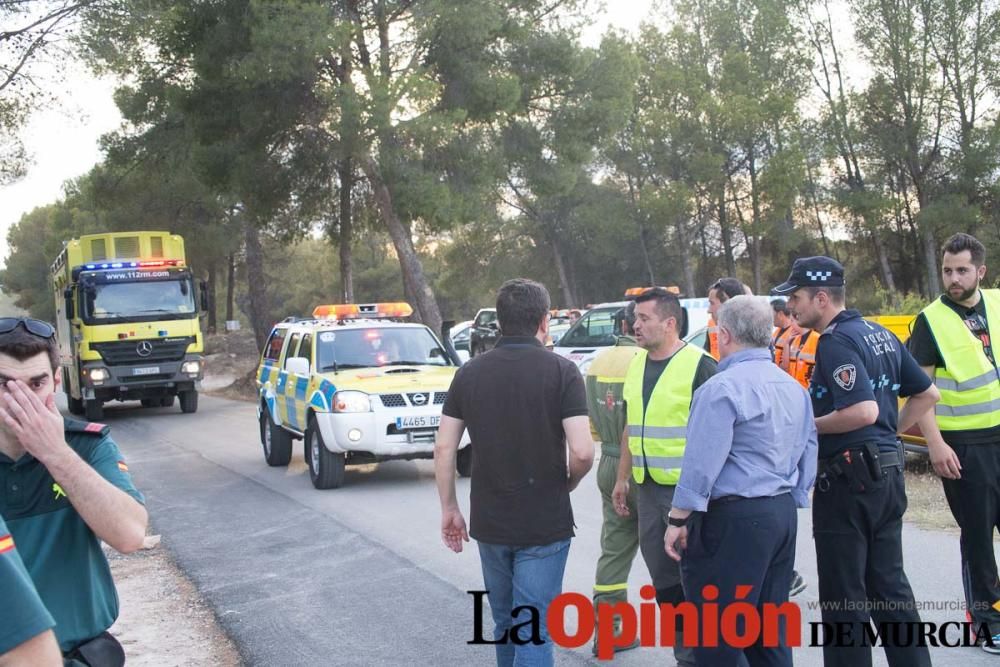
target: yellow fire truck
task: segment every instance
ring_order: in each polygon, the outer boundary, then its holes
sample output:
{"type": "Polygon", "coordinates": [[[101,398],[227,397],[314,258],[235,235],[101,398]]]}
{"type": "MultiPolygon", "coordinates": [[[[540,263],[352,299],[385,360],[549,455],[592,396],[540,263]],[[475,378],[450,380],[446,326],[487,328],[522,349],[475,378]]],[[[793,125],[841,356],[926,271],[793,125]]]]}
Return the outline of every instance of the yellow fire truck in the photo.
{"type": "MultiPolygon", "coordinates": [[[[203,340],[199,324],[199,310],[192,273],[186,265],[183,238],[165,232],[128,232],[85,235],[67,242],[51,267],[63,383],[71,412],[93,420],[101,420],[105,401],[140,400],[145,407],[167,407],[179,396],[182,412],[191,413],[197,411],[199,383],[203,376],[203,340]]],[[[202,305],[207,303],[204,283],[199,284],[202,305]]]]}

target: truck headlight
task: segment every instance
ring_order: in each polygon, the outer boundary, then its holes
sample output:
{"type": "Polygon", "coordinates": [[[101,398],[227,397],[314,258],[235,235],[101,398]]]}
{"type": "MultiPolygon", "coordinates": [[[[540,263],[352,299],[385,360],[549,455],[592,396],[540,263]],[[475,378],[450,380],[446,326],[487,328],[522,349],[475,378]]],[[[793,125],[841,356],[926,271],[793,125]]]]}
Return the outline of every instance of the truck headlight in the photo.
{"type": "Polygon", "coordinates": [[[371,408],[370,400],[368,394],[358,391],[339,391],[334,394],[332,402],[334,412],[345,413],[369,412],[371,408]]]}
{"type": "Polygon", "coordinates": [[[190,375],[195,376],[199,374],[201,370],[201,361],[196,360],[184,362],[181,367],[181,372],[190,375]]]}
{"type": "Polygon", "coordinates": [[[89,370],[89,376],[92,383],[96,385],[100,385],[110,377],[109,372],[103,368],[95,368],[89,370]]]}

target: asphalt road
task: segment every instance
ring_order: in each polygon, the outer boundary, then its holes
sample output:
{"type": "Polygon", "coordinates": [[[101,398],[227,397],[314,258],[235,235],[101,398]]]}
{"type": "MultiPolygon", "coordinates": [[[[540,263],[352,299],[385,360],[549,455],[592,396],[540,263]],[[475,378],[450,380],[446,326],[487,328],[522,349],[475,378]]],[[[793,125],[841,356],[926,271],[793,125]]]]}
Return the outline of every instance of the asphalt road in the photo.
{"type": "MultiPolygon", "coordinates": [[[[154,528],[208,601],[250,665],[463,665],[492,663],[492,647],[466,645],[472,637],[473,605],[467,591],[483,589],[475,543],[458,556],[447,550],[439,539],[439,512],[431,461],[399,462],[349,469],[343,488],[321,492],[311,487],[299,442],[289,468],[269,468],[263,460],[253,404],[202,396],[199,413],[183,416],[178,408],[142,409],[137,403],[108,405],[105,413],[137,484],[146,495],[154,528]]],[[[907,569],[917,599],[942,606],[962,600],[958,563],[958,541],[956,535],[924,531],[908,525],[903,532],[907,569]]],[[[572,496],[578,531],[570,552],[563,589],[590,595],[599,548],[600,500],[593,472],[572,496]]],[[[810,586],[799,598],[805,622],[819,620],[819,612],[807,607],[817,600],[815,559],[808,511],[800,511],[797,567],[810,586]]],[[[996,665],[997,660],[976,648],[932,648],[934,665],[996,665]]],[[[670,648],[644,648],[618,655],[616,663],[624,665],[674,664],[670,648]]],[[[589,648],[558,651],[558,664],[592,663],[589,648]]],[[[963,621],[962,611],[924,608],[923,621],[963,621]]],[[[648,576],[638,556],[629,581],[633,603],[648,576]]],[[[800,648],[794,653],[798,665],[822,665],[820,648],[800,648]]],[[[459,497],[467,511],[469,480],[459,480],[459,497]]],[[[882,651],[876,648],[875,665],[886,665],[882,651]]]]}

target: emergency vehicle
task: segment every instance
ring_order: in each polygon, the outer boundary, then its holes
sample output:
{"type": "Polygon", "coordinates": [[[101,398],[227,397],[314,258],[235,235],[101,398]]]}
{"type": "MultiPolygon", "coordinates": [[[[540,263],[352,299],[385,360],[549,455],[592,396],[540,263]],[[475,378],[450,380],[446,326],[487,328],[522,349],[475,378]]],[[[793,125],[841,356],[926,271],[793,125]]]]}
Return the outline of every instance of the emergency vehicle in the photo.
{"type": "MultiPolygon", "coordinates": [[[[166,232],[147,231],[85,235],[67,242],[51,266],[63,387],[67,395],[69,411],[93,421],[102,419],[104,403],[111,400],[140,400],[145,407],[172,406],[177,396],[184,414],[197,411],[198,392],[203,374],[203,344],[193,276],[186,264],[183,238],[166,232]]],[[[199,283],[202,307],[206,304],[204,285],[199,283]]]]}
{"type": "MultiPolygon", "coordinates": [[[[274,327],[264,347],[256,379],[259,392],[258,417],[264,457],[269,466],[285,466],[290,462],[293,440],[303,439],[303,451],[313,485],[317,490],[341,487],[347,465],[396,460],[433,459],[434,442],[448,390],[459,363],[453,349],[447,349],[426,325],[403,321],[413,313],[408,303],[322,305],[316,308],[311,319],[290,318],[274,327]]],[[[456,468],[463,477],[471,474],[471,452],[467,432],[461,441],[456,468]]]]}
{"type": "MultiPolygon", "coordinates": [[[[625,294],[627,300],[597,304],[593,306],[572,326],[561,336],[553,351],[573,361],[584,375],[594,359],[602,350],[615,345],[623,333],[621,329],[622,312],[629,302],[649,287],[638,287],[627,290],[625,294]]],[[[680,303],[687,313],[689,331],[694,331],[708,324],[708,299],[680,299],[680,303]]]]}

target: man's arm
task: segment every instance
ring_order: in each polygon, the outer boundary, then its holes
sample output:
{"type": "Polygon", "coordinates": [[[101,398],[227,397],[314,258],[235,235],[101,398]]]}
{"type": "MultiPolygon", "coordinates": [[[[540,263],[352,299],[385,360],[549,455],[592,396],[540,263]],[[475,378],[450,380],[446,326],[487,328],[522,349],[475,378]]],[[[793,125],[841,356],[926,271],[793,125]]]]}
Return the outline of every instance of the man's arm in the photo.
{"type": "Polygon", "coordinates": [[[878,417],[879,411],[877,402],[871,400],[859,402],[815,419],[816,430],[820,434],[835,434],[849,432],[875,423],[878,417]]]}
{"type": "Polygon", "coordinates": [[[60,486],[73,506],[96,536],[123,554],[141,549],[149,516],[142,504],[106,480],[66,443],[63,419],[56,408],[54,395],[50,395],[45,405],[22,381],[8,382],[8,391],[0,408],[0,415],[28,453],[32,454],[48,471],[60,486]]]}
{"type": "Polygon", "coordinates": [[[586,475],[592,467],[594,458],[594,443],[590,436],[589,419],[585,416],[574,416],[562,420],[563,427],[566,437],[568,448],[569,487],[571,491],[575,489],[579,483],[586,475]]]}
{"type": "Polygon", "coordinates": [[[803,425],[805,445],[804,449],[797,465],[798,475],[797,483],[792,493],[798,507],[809,507],[809,492],[815,482],[818,464],[817,459],[818,445],[817,430],[810,398],[803,390],[804,398],[804,421],[803,425]]]}
{"type": "MultiPolygon", "coordinates": [[[[930,459],[935,472],[944,478],[957,480],[961,478],[961,464],[954,450],[944,440],[937,422],[934,410],[928,409],[920,415],[916,422],[923,436],[927,442],[930,459]]],[[[921,370],[933,381],[937,370],[934,366],[922,366],[921,370]]],[[[903,411],[900,415],[900,431],[907,431],[909,427],[903,428],[903,411]]],[[[910,402],[920,395],[910,398],[904,407],[904,411],[909,408],[910,402]]]]}
{"type": "Polygon", "coordinates": [[[927,389],[908,398],[899,413],[898,420],[898,429],[900,433],[905,432],[918,423],[921,418],[926,415],[930,416],[933,421],[934,415],[933,408],[940,399],[940,393],[936,386],[932,384],[927,389]]]}
{"type": "Polygon", "coordinates": [[[462,551],[462,543],[469,541],[465,521],[458,504],[456,492],[456,459],[461,437],[465,429],[464,421],[447,415],[442,416],[435,443],[434,456],[435,477],[441,506],[442,517],[441,522],[442,539],[447,546],[457,553],[462,551]]]}
{"type": "Polygon", "coordinates": [[[632,457],[628,445],[628,425],[626,424],[620,440],[620,455],[618,467],[616,474],[616,482],[612,492],[612,503],[617,514],[624,517],[630,514],[627,504],[627,498],[629,490],[629,478],[632,466],[632,457]]]}
{"type": "Polygon", "coordinates": [[[687,440],[680,474],[671,505],[671,514],[682,519],[685,515],[684,511],[706,511],[713,488],[732,450],[735,424],[739,413],[728,384],[720,382],[716,384],[706,384],[695,393],[687,426],[687,440]]]}
{"type": "Polygon", "coordinates": [[[62,653],[59,648],[52,630],[45,630],[8,651],[0,655],[0,667],[61,667],[63,663],[62,653]]]}

